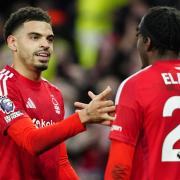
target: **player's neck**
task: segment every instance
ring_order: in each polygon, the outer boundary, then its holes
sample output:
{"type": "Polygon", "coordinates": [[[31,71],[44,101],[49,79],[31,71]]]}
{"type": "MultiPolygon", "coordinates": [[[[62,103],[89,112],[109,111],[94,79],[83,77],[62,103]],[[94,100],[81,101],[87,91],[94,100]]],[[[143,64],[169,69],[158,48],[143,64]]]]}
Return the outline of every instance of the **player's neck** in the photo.
{"type": "Polygon", "coordinates": [[[17,64],[13,64],[13,66],[12,66],[18,73],[27,78],[33,81],[40,81],[41,79],[41,72],[35,71],[34,71],[31,69],[29,69],[23,66],[18,66],[17,64]]]}
{"type": "Polygon", "coordinates": [[[165,51],[165,52],[161,54],[157,52],[153,54],[154,55],[150,58],[151,62],[152,63],[157,60],[164,60],[168,59],[166,60],[174,59],[178,59],[178,53],[177,53],[173,51],[165,51]]]}

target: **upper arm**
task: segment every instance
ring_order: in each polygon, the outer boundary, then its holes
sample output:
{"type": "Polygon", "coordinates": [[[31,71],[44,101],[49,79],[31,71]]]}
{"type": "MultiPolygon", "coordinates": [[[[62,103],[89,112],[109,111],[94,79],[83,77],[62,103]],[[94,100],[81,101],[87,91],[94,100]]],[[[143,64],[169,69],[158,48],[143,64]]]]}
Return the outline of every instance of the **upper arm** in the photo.
{"type": "Polygon", "coordinates": [[[26,114],[20,94],[14,83],[8,81],[4,83],[0,82],[0,87],[2,91],[0,95],[0,124],[1,126],[0,131],[3,133],[5,133],[8,127],[20,118],[27,117],[29,116],[26,114]]]}
{"type": "Polygon", "coordinates": [[[129,179],[131,171],[132,164],[134,152],[134,146],[119,141],[113,140],[110,146],[108,161],[106,168],[105,176],[105,180],[121,179],[124,180],[129,179]]]}
{"type": "Polygon", "coordinates": [[[113,123],[110,134],[110,138],[130,144],[135,145],[139,136],[141,130],[143,126],[143,109],[140,103],[139,102],[139,95],[137,91],[138,90],[137,88],[132,81],[126,81],[125,83],[120,86],[116,96],[116,108],[115,115],[116,119],[113,123]]]}

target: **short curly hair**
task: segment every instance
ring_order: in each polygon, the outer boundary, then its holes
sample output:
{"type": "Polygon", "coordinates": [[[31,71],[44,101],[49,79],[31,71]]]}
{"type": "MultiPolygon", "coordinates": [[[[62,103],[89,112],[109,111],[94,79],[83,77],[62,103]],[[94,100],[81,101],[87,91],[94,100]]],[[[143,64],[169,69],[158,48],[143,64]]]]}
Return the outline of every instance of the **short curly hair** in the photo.
{"type": "Polygon", "coordinates": [[[51,24],[51,19],[47,12],[43,10],[40,8],[28,6],[26,7],[20,8],[20,9],[10,15],[9,19],[6,22],[4,26],[3,33],[3,35],[6,42],[8,36],[11,34],[20,26],[25,22],[32,21],[32,20],[43,21],[51,24]]]}
{"type": "Polygon", "coordinates": [[[158,6],[156,7],[150,8],[143,18],[139,28],[139,33],[145,38],[149,37],[151,39],[152,45],[151,43],[151,48],[153,48],[157,49],[162,52],[166,50],[170,50],[174,51],[179,52],[180,48],[180,11],[175,8],[171,7],[162,6],[158,6]]]}

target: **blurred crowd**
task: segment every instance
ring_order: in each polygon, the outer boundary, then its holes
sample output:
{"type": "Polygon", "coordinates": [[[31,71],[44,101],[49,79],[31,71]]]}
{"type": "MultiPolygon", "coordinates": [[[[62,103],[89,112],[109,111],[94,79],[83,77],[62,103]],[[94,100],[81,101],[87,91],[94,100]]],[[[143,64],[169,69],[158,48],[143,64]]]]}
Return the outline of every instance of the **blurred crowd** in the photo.
{"type": "MultiPolygon", "coordinates": [[[[64,98],[66,117],[75,111],[73,104],[75,101],[90,102],[87,93],[91,89],[94,93],[98,93],[104,89],[108,84],[114,90],[109,98],[114,100],[116,91],[120,83],[126,78],[137,71],[141,68],[141,62],[136,49],[136,31],[137,25],[143,15],[149,7],[160,5],[174,6],[180,9],[180,1],[176,0],[108,0],[48,0],[44,1],[32,0],[19,0],[14,1],[6,0],[6,6],[1,5],[0,10],[0,69],[6,64],[11,65],[11,55],[3,39],[2,30],[4,22],[11,12],[23,6],[29,5],[42,8],[48,12],[52,19],[55,36],[54,53],[50,60],[49,69],[43,73],[43,76],[61,89],[64,98]]],[[[82,180],[99,180],[103,179],[103,174],[108,154],[109,141],[108,139],[109,127],[97,125],[89,125],[88,131],[73,138],[67,141],[67,145],[70,159],[74,167],[82,180]]]]}

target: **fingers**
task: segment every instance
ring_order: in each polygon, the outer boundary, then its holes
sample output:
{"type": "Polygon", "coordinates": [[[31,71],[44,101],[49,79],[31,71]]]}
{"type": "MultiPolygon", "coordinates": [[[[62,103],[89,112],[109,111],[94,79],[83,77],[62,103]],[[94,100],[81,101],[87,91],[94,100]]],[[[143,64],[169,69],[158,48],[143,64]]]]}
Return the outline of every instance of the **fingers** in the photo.
{"type": "Polygon", "coordinates": [[[105,90],[95,97],[97,100],[100,100],[105,98],[112,90],[109,85],[105,90]]]}
{"type": "Polygon", "coordinates": [[[74,105],[76,108],[82,109],[86,108],[87,104],[79,102],[75,102],[74,105]]]}
{"type": "Polygon", "coordinates": [[[99,109],[100,114],[101,113],[105,113],[114,112],[115,110],[115,106],[109,106],[111,107],[106,107],[99,109]]]}
{"type": "Polygon", "coordinates": [[[112,100],[108,100],[106,101],[100,101],[95,103],[97,103],[96,107],[97,106],[96,108],[100,108],[98,109],[106,107],[113,106],[114,104],[112,100]]]}
{"type": "Polygon", "coordinates": [[[91,99],[93,99],[97,96],[91,91],[89,91],[88,94],[91,99]]]}
{"type": "Polygon", "coordinates": [[[114,121],[115,119],[115,117],[108,114],[108,113],[104,113],[106,114],[103,114],[101,118],[105,120],[109,120],[114,121]]]}
{"type": "Polygon", "coordinates": [[[106,100],[107,95],[111,92],[111,88],[108,86],[107,88],[98,95],[96,95],[91,91],[88,92],[89,97],[92,99],[90,103],[86,104],[81,102],[76,102],[75,101],[74,106],[79,109],[75,111],[79,113],[79,116],[82,123],[100,123],[100,125],[102,121],[104,121],[108,120],[107,122],[103,122],[108,125],[109,125],[109,123],[108,121],[113,121],[115,118],[112,114],[115,110],[114,102],[111,100],[106,100]]]}

